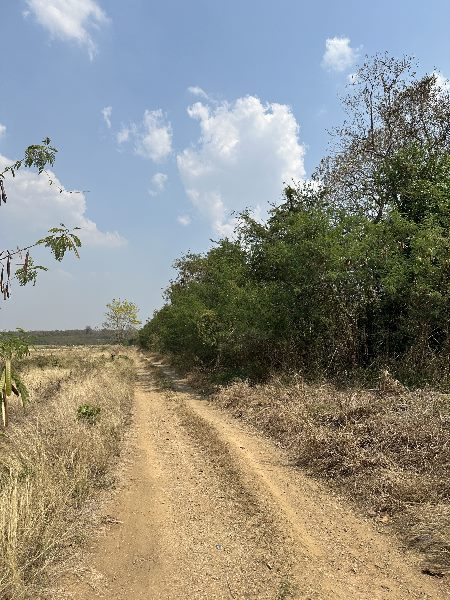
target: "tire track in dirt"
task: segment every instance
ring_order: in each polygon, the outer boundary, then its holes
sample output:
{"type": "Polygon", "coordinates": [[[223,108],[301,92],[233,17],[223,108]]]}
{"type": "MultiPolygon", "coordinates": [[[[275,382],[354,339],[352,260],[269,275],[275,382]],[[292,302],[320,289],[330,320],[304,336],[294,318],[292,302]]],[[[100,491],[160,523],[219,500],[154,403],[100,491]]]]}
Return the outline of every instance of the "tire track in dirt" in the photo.
{"type": "Polygon", "coordinates": [[[76,580],[66,587],[66,596],[78,600],[105,598],[112,600],[242,599],[285,600],[292,598],[306,600],[401,600],[439,600],[450,597],[444,582],[432,580],[421,574],[415,557],[399,550],[392,539],[376,530],[372,524],[357,516],[328,490],[289,465],[287,457],[270,442],[190,392],[183,382],[175,381],[175,391],[159,391],[150,370],[164,368],[146,358],[140,372],[134,413],[134,436],[122,485],[110,502],[107,511],[118,521],[100,534],[84,560],[85,567],[76,580]]]}

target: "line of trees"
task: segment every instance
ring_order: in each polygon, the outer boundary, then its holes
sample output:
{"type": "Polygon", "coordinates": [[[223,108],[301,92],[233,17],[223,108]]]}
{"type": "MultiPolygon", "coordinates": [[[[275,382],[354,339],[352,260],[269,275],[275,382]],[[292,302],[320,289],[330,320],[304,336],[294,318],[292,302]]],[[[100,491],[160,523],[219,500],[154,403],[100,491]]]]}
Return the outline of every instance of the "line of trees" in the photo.
{"type": "Polygon", "coordinates": [[[170,353],[186,367],[208,369],[225,378],[240,376],[262,379],[273,371],[295,369],[312,378],[327,376],[346,379],[353,375],[376,373],[387,366],[403,381],[412,385],[428,382],[450,387],[450,309],[450,94],[441,77],[433,73],[418,78],[411,59],[396,60],[386,55],[377,55],[360,66],[344,106],[348,114],[344,125],[333,132],[334,147],[308,183],[285,187],[283,203],[273,208],[266,224],[258,223],[249,212],[241,213],[233,239],[222,239],[207,254],[188,254],[176,262],[178,274],[166,291],[166,303],[140,331],[141,345],[170,353]]]}

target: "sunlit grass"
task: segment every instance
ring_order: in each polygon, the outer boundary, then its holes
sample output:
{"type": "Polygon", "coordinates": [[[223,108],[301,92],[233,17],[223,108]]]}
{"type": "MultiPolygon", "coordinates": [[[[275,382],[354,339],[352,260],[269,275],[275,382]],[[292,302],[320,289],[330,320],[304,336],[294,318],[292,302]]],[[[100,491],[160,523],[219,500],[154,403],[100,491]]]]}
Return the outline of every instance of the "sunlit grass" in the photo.
{"type": "Polygon", "coordinates": [[[111,481],[109,470],[114,456],[118,454],[124,427],[129,418],[135,366],[133,349],[119,349],[122,357],[113,359],[111,349],[104,348],[69,348],[54,350],[38,350],[20,363],[20,372],[30,391],[30,404],[25,413],[18,404],[11,406],[10,427],[0,437],[0,597],[12,600],[38,598],[49,568],[58,563],[70,547],[82,538],[84,522],[82,510],[96,489],[107,486],[111,481]],[[98,408],[98,417],[94,422],[78,418],[78,409],[82,404],[98,408]]]}

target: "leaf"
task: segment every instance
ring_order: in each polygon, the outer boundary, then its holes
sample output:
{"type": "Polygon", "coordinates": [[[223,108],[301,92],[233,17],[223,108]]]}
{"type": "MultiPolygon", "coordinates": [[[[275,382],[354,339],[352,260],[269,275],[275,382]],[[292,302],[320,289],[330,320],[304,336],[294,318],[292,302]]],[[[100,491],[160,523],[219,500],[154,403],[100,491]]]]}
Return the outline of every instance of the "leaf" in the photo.
{"type": "Polygon", "coordinates": [[[29,392],[26,386],[23,381],[20,377],[16,372],[13,372],[13,376],[16,387],[18,392],[19,392],[21,399],[22,407],[23,405],[24,409],[29,400],[29,392]]]}
{"type": "Polygon", "coordinates": [[[49,248],[57,261],[61,261],[66,253],[72,251],[78,259],[79,257],[78,247],[81,247],[81,241],[78,236],[70,232],[70,231],[62,222],[60,227],[54,227],[49,230],[50,235],[38,241],[37,244],[43,245],[49,248]]]}

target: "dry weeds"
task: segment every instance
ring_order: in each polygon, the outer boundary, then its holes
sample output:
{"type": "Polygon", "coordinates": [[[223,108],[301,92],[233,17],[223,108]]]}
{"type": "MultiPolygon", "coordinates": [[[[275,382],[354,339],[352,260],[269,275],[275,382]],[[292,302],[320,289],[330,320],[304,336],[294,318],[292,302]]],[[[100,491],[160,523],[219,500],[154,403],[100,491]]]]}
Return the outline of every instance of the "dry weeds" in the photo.
{"type": "Polygon", "coordinates": [[[357,390],[341,391],[327,385],[321,386],[308,385],[298,378],[288,383],[276,380],[268,384],[252,386],[245,382],[238,382],[220,389],[214,399],[241,418],[268,434],[290,451],[296,463],[312,475],[325,479],[343,491],[382,526],[391,523],[406,541],[424,553],[424,571],[439,577],[450,572],[450,396],[425,390],[410,392],[404,389],[396,393],[357,390]]]}
{"type": "Polygon", "coordinates": [[[112,360],[110,351],[97,348],[71,348],[53,352],[45,350],[35,352],[21,363],[22,375],[31,392],[31,403],[25,413],[18,407],[12,407],[10,428],[0,436],[0,598],[7,600],[22,600],[42,597],[49,571],[83,538],[87,501],[96,489],[108,486],[111,482],[110,468],[113,457],[117,455],[125,424],[129,419],[134,373],[133,350],[120,350],[124,356],[112,360]],[[77,419],[77,409],[82,403],[100,407],[99,420],[94,424],[77,419]]]}

